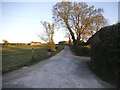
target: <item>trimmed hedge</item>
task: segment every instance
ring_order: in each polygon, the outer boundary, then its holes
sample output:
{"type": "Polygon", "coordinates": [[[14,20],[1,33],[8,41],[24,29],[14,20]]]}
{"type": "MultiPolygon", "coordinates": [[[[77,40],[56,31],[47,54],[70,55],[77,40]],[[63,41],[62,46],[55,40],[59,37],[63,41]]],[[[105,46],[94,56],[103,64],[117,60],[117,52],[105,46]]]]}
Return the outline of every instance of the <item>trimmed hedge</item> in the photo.
{"type": "Polygon", "coordinates": [[[120,28],[120,23],[118,23],[118,24],[106,27],[101,29],[99,33],[100,33],[99,38],[100,36],[101,42],[96,44],[92,44],[91,51],[91,58],[93,65],[96,65],[98,69],[96,70],[100,70],[98,72],[102,73],[100,74],[106,76],[107,79],[109,77],[110,78],[110,82],[113,83],[119,87],[120,87],[120,54],[119,56],[120,52],[120,42],[119,44],[120,37],[120,33],[118,28],[120,28]]]}
{"type": "Polygon", "coordinates": [[[70,46],[73,53],[78,56],[90,56],[90,46],[86,46],[76,45],[72,45],[74,46],[70,46]]]}

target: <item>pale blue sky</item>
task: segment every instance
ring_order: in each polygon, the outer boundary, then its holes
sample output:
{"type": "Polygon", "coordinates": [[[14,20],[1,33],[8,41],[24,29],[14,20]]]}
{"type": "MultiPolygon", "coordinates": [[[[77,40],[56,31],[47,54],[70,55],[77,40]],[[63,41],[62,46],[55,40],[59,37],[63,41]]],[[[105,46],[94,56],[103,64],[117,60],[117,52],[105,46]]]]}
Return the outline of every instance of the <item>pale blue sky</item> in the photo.
{"type": "MultiPolygon", "coordinates": [[[[24,42],[28,43],[32,41],[43,42],[38,38],[37,34],[39,33],[42,34],[43,27],[42,26],[40,23],[40,21],[47,21],[52,22],[52,7],[57,3],[55,2],[3,2],[2,5],[2,29],[0,31],[0,42],[4,39],[8,40],[10,42],[24,42]]],[[[116,2],[87,2],[89,6],[90,5],[94,5],[96,9],[97,8],[103,8],[104,10],[104,16],[109,20],[109,24],[115,24],[118,20],[118,3],[116,2]]],[[[61,30],[55,32],[55,36],[54,39],[56,43],[62,40],[66,40],[61,30]]]]}

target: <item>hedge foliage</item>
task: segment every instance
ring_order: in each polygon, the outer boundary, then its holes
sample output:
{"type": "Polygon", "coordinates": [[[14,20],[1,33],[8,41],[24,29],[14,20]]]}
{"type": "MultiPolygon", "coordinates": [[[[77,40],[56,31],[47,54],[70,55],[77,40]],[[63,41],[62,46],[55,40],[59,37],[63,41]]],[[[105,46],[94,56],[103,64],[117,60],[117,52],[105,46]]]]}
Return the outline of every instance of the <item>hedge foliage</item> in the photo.
{"type": "Polygon", "coordinates": [[[99,32],[100,34],[99,36],[101,40],[101,42],[96,44],[93,43],[91,49],[91,57],[92,61],[94,64],[95,65],[96,65],[100,73],[102,73],[102,75],[106,75],[108,78],[108,75],[110,79],[111,78],[110,80],[119,87],[120,87],[120,42],[119,44],[120,37],[120,33],[119,29],[120,27],[120,23],[117,23],[117,24],[110,26],[102,28],[99,32]]]}
{"type": "Polygon", "coordinates": [[[76,45],[71,45],[71,47],[70,45],[71,49],[75,55],[80,56],[90,56],[90,46],[87,46],[83,44],[85,43],[80,43],[76,45]]]}
{"type": "Polygon", "coordinates": [[[90,56],[91,58],[91,64],[90,66],[92,70],[102,78],[107,81],[112,82],[110,83],[117,85],[115,86],[120,87],[120,32],[119,27],[120,29],[120,23],[117,23],[117,24],[109,26],[103,28],[95,34],[99,33],[100,42],[94,43],[93,41],[90,48],[90,46],[86,46],[85,43],[80,43],[82,42],[77,43],[77,45],[71,45],[71,49],[73,52],[75,54],[79,56],[90,56]]]}

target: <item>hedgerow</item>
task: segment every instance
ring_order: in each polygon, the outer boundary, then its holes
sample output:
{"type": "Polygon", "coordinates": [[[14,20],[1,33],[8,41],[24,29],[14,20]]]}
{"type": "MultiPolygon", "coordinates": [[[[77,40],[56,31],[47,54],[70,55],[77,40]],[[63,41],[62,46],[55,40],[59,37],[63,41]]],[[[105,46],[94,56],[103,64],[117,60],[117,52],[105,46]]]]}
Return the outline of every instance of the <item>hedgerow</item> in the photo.
{"type": "Polygon", "coordinates": [[[113,84],[113,81],[115,85],[116,84],[119,88],[120,86],[120,54],[119,56],[120,52],[120,42],[119,44],[120,37],[120,33],[119,29],[120,27],[120,23],[117,23],[117,24],[103,28],[101,29],[99,33],[100,33],[99,36],[101,40],[101,42],[99,43],[92,43],[91,50],[91,58],[93,65],[96,65],[98,69],[96,70],[100,70],[98,72],[107,77],[108,79],[108,76],[113,84]]]}

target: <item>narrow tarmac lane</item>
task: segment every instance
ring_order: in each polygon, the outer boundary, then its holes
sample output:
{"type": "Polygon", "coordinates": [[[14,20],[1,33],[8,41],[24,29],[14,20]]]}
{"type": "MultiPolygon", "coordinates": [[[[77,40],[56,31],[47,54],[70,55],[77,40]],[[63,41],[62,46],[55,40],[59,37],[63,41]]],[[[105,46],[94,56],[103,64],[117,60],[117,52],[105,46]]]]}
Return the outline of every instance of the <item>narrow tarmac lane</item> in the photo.
{"type": "Polygon", "coordinates": [[[3,78],[3,88],[109,88],[113,87],[113,86],[97,78],[87,67],[83,62],[91,59],[87,57],[81,57],[73,55],[72,53],[66,45],[64,49],[61,52],[54,56],[46,60],[42,61],[35,65],[28,67],[23,67],[22,69],[14,71],[4,75],[3,78]]]}

